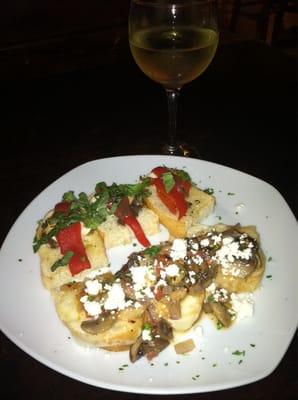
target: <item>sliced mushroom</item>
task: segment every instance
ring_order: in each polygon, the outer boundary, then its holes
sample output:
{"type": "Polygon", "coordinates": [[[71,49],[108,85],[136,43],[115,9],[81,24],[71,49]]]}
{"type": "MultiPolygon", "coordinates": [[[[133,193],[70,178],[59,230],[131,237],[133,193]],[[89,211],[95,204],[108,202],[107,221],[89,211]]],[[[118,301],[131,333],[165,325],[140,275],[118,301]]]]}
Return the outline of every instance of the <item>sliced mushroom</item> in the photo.
{"type": "Polygon", "coordinates": [[[226,307],[225,307],[221,304],[217,302],[211,302],[213,303],[209,303],[213,313],[218,320],[223,324],[223,326],[227,327],[231,324],[232,320],[231,316],[226,307]]]}
{"type": "Polygon", "coordinates": [[[171,326],[166,320],[162,318],[158,323],[157,328],[157,333],[160,337],[160,338],[168,341],[172,340],[173,336],[173,331],[171,326]]]}
{"type": "Polygon", "coordinates": [[[116,320],[115,316],[109,315],[108,315],[104,317],[99,317],[96,319],[87,320],[82,322],[81,325],[82,330],[83,330],[88,333],[93,335],[105,332],[113,326],[116,320]]]}
{"type": "Polygon", "coordinates": [[[129,355],[130,359],[131,362],[133,363],[143,356],[144,354],[144,350],[142,336],[139,336],[139,337],[130,347],[129,355]]]}

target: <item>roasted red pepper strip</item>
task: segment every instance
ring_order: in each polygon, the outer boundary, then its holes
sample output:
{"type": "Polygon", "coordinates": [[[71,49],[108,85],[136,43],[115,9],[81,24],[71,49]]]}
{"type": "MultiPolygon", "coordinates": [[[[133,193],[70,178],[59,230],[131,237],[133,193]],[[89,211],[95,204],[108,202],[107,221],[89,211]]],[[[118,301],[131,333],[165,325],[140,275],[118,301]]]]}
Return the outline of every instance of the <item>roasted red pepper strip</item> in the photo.
{"type": "Polygon", "coordinates": [[[155,167],[152,171],[152,173],[153,173],[158,177],[159,177],[164,173],[169,172],[169,169],[167,167],[157,166],[159,167],[155,167]]]}
{"type": "Polygon", "coordinates": [[[153,179],[153,184],[155,185],[157,192],[158,195],[161,200],[169,210],[170,211],[174,214],[176,214],[177,208],[176,202],[172,195],[171,196],[171,192],[167,193],[164,187],[164,184],[162,178],[158,177],[160,178],[153,179]]]}
{"type": "Polygon", "coordinates": [[[146,236],[141,226],[131,210],[128,197],[124,197],[121,201],[116,211],[115,210],[115,215],[118,217],[121,222],[129,226],[132,230],[133,231],[136,238],[139,242],[139,243],[145,247],[147,247],[151,245],[146,236]]]}
{"type": "Polygon", "coordinates": [[[55,205],[55,212],[59,212],[62,213],[67,214],[70,208],[71,203],[67,201],[63,201],[58,203],[55,205]]]}
{"type": "Polygon", "coordinates": [[[82,271],[91,267],[90,263],[87,257],[86,251],[82,240],[81,233],[81,225],[79,221],[69,226],[60,230],[57,235],[57,239],[60,249],[60,250],[63,255],[70,251],[74,253],[69,263],[69,268],[72,275],[75,275],[82,271]]]}
{"type": "Polygon", "coordinates": [[[163,181],[162,176],[165,173],[170,171],[168,168],[159,166],[153,169],[152,171],[157,177],[152,180],[157,190],[157,194],[161,200],[174,215],[178,210],[178,219],[182,218],[186,213],[188,208],[188,205],[185,199],[189,192],[191,185],[191,181],[185,181],[178,176],[174,172],[173,174],[175,181],[175,185],[170,192],[166,192],[163,181]]]}
{"type": "Polygon", "coordinates": [[[177,176],[175,176],[175,179],[176,185],[179,191],[182,192],[186,196],[188,195],[191,187],[191,181],[187,180],[184,180],[177,176]]]}
{"type": "Polygon", "coordinates": [[[124,217],[124,222],[131,228],[140,244],[145,247],[149,247],[151,245],[144,232],[141,226],[136,218],[132,215],[128,215],[124,217]]]}
{"type": "Polygon", "coordinates": [[[188,207],[188,205],[185,199],[184,194],[181,193],[178,188],[176,184],[173,189],[169,192],[171,197],[173,198],[176,204],[176,206],[178,210],[178,219],[182,218],[186,214],[188,207]]]}

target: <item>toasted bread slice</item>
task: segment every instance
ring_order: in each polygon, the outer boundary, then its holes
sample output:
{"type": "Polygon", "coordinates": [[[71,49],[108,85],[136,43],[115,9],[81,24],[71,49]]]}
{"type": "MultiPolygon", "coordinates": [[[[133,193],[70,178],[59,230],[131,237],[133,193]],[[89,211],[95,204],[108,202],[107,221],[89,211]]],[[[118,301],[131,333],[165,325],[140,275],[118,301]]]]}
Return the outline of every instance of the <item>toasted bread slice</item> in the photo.
{"type": "Polygon", "coordinates": [[[48,244],[42,245],[38,251],[40,259],[41,271],[41,275],[44,286],[48,289],[53,289],[73,281],[79,281],[84,279],[91,271],[108,265],[108,261],[105,250],[103,241],[98,231],[96,230],[91,230],[87,235],[82,234],[82,238],[91,267],[73,276],[70,271],[68,265],[57,268],[55,271],[51,271],[51,267],[57,260],[61,259],[62,255],[59,248],[53,248],[48,244]]]}
{"type": "Polygon", "coordinates": [[[150,186],[151,195],[144,200],[148,208],[154,212],[158,217],[160,221],[169,231],[172,236],[178,238],[185,238],[192,226],[197,224],[212,213],[214,207],[215,201],[214,197],[200,190],[194,186],[191,187],[189,194],[186,198],[186,200],[190,205],[185,216],[178,220],[178,214],[176,215],[169,211],[167,207],[163,203],[158,196],[154,186],[150,186]]]}
{"type": "Polygon", "coordinates": [[[141,333],[143,308],[136,309],[128,308],[119,312],[115,323],[108,329],[95,333],[89,333],[84,330],[81,325],[83,321],[92,321],[92,318],[86,316],[86,313],[80,301],[80,297],[82,293],[82,286],[79,284],[65,285],[60,288],[51,291],[55,304],[58,315],[68,328],[74,337],[85,344],[93,346],[107,349],[111,351],[120,351],[127,350],[131,344],[135,342],[141,333]]]}
{"type": "MultiPolygon", "coordinates": [[[[104,240],[105,247],[108,249],[114,247],[131,243],[135,238],[135,236],[131,229],[128,226],[119,224],[116,216],[112,215],[107,218],[107,220],[99,225],[98,229],[102,236],[104,240]]],[[[144,207],[140,211],[137,219],[141,226],[146,236],[157,234],[160,230],[159,225],[159,221],[157,215],[152,211],[144,207]]]]}

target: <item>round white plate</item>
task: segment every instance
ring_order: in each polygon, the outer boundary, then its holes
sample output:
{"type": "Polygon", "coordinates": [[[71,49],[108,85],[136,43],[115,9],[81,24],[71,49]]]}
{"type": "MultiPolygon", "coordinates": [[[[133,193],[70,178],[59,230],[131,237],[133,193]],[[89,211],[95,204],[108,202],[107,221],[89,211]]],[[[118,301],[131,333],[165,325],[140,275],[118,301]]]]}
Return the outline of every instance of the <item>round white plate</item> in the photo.
{"type": "MultiPolygon", "coordinates": [[[[76,380],[104,388],[129,392],[156,394],[174,394],[212,391],[243,385],[260,379],[270,374],[277,366],[286,352],[297,326],[297,222],[285,201],[276,189],[261,180],[230,168],[199,160],[168,156],[127,156],[92,161],[70,171],[52,184],[33,200],[16,221],[3,244],[0,255],[1,278],[0,283],[0,326],[5,335],[24,351],[45,365],[76,380]],[[129,363],[128,352],[112,353],[102,350],[85,348],[76,343],[56,314],[50,294],[41,284],[38,256],[31,249],[37,221],[61,199],[62,194],[68,190],[91,192],[98,181],[125,183],[132,183],[155,167],[163,164],[170,167],[185,168],[202,189],[213,188],[217,201],[214,213],[205,222],[211,225],[220,221],[229,224],[238,223],[256,225],[261,237],[262,247],[268,260],[261,288],[254,293],[255,309],[253,317],[240,321],[227,330],[217,330],[213,323],[206,319],[200,322],[204,336],[193,334],[197,347],[191,354],[183,356],[176,355],[173,348],[169,347],[150,363],[144,358],[133,364],[129,363]],[[233,354],[236,350],[243,355],[233,354]]],[[[133,246],[127,246],[110,252],[113,270],[119,268],[133,246]]],[[[168,235],[164,229],[160,235],[150,239],[154,242],[168,235]]]]}

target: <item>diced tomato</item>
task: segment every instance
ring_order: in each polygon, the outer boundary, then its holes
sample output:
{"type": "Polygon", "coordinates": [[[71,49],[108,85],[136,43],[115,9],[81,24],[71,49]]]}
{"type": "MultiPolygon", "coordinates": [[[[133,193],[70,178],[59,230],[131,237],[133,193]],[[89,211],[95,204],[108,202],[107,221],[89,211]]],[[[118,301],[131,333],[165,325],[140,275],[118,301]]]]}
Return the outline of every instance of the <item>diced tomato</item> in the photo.
{"type": "Polygon", "coordinates": [[[60,249],[60,250],[63,255],[70,251],[74,253],[69,263],[69,268],[72,275],[78,274],[80,272],[91,267],[90,263],[88,259],[81,235],[81,225],[79,221],[69,226],[60,230],[57,235],[57,239],[60,249]]]}
{"type": "Polygon", "coordinates": [[[63,201],[58,203],[55,205],[55,212],[59,212],[62,213],[67,214],[70,208],[71,203],[67,201],[63,201]]]}
{"type": "Polygon", "coordinates": [[[145,247],[149,247],[151,245],[144,232],[141,226],[136,218],[132,215],[128,215],[124,217],[124,222],[131,228],[134,233],[135,236],[141,245],[145,247]]]}

